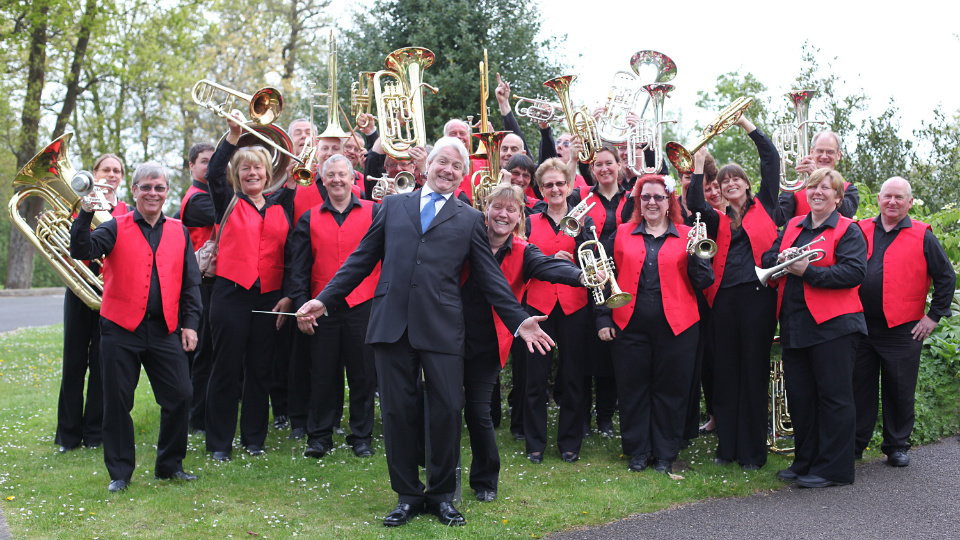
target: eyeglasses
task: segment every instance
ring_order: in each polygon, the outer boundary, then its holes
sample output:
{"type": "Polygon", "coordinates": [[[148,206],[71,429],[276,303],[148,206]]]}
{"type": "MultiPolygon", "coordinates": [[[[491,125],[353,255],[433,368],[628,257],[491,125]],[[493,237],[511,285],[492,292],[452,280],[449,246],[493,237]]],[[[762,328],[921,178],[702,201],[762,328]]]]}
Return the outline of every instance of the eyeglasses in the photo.
{"type": "Polygon", "coordinates": [[[567,185],[567,183],[562,181],[558,182],[554,182],[543,184],[542,189],[546,191],[551,189],[555,187],[563,187],[567,185]]]}
{"type": "Polygon", "coordinates": [[[153,185],[144,185],[139,184],[135,185],[139,191],[144,192],[150,192],[152,191],[158,193],[163,193],[168,189],[167,186],[161,184],[153,185]]]}
{"type": "Polygon", "coordinates": [[[556,144],[559,146],[566,147],[570,147],[571,144],[570,141],[563,141],[556,144]]]}
{"type": "Polygon", "coordinates": [[[659,203],[667,200],[668,196],[664,195],[654,194],[643,194],[639,196],[643,201],[648,202],[652,199],[659,203]]]}

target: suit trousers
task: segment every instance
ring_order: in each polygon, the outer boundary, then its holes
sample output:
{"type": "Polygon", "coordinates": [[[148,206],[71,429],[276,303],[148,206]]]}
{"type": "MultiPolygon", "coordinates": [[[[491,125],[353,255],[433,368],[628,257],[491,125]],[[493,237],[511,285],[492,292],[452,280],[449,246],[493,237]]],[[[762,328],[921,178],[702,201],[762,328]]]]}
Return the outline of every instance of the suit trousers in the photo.
{"type": "Polygon", "coordinates": [[[101,434],[103,419],[103,397],[101,368],[100,331],[100,312],[89,308],[68,287],[64,295],[64,336],[62,377],[58,405],[56,439],[56,444],[68,448],[74,448],[84,444],[88,446],[98,446],[102,439],[101,434]],[[84,381],[86,381],[86,401],[84,402],[84,381]]]}
{"type": "Polygon", "coordinates": [[[776,313],[777,295],[775,290],[762,286],[758,282],[719,289],[711,313],[712,340],[714,347],[714,381],[713,404],[718,440],[717,457],[747,465],[763,466],[767,459],[767,430],[770,365],[770,353],[777,322],[776,313]]]}
{"type": "Polygon", "coordinates": [[[845,335],[810,347],[783,350],[784,378],[796,445],[793,464],[789,468],[799,475],[813,475],[840,483],[852,483],[854,479],[854,450],[856,413],[854,401],[852,376],[860,334],[845,335]]]}
{"type": "Polygon", "coordinates": [[[198,345],[193,353],[187,353],[190,364],[190,374],[193,390],[193,400],[190,413],[190,428],[200,430],[205,430],[206,392],[212,364],[213,349],[212,340],[209,324],[209,311],[213,285],[212,281],[201,283],[199,288],[203,305],[198,331],[198,345]]]}
{"type": "MultiPolygon", "coordinates": [[[[617,390],[613,363],[611,343],[601,340],[594,323],[593,330],[586,338],[587,346],[591,352],[592,361],[588,371],[585,383],[586,421],[586,427],[589,428],[591,408],[592,404],[596,417],[596,421],[598,428],[604,423],[610,423],[617,408],[617,390]]],[[[588,309],[594,309],[592,301],[588,309]]]]}
{"type": "Polygon", "coordinates": [[[707,416],[712,414],[713,372],[713,350],[708,329],[710,325],[709,321],[710,309],[702,295],[697,294],[700,319],[700,333],[697,348],[693,375],[687,408],[683,438],[689,440],[699,437],[699,428],[701,420],[700,393],[702,387],[707,416]]]}
{"type": "MultiPolygon", "coordinates": [[[[579,453],[584,434],[586,418],[586,394],[584,386],[587,361],[585,353],[586,332],[593,328],[587,318],[588,307],[582,308],[566,316],[558,302],[546,320],[540,323],[541,328],[554,339],[557,345],[559,361],[555,386],[561,390],[561,395],[557,442],[560,452],[570,452],[579,453]]],[[[524,418],[524,432],[526,439],[526,449],[528,453],[543,452],[547,445],[547,408],[548,396],[547,387],[553,356],[553,348],[544,355],[527,351],[527,373],[524,418]]],[[[542,315],[538,310],[528,306],[528,312],[532,315],[542,315]]]]}
{"type": "Polygon", "coordinates": [[[277,335],[275,316],[250,313],[254,310],[271,311],[282,296],[279,290],[261,294],[257,286],[247,290],[228,279],[220,277],[216,281],[212,295],[210,321],[214,347],[213,363],[207,393],[206,418],[206,451],[231,451],[237,425],[238,407],[242,396],[242,409],[240,413],[241,446],[263,445],[266,439],[269,414],[268,400],[271,381],[273,353],[277,335]]]}
{"type": "Polygon", "coordinates": [[[346,437],[348,443],[354,446],[361,443],[371,444],[374,421],[374,400],[375,374],[373,348],[365,343],[371,304],[370,300],[350,308],[346,308],[317,319],[314,336],[308,336],[311,347],[312,364],[311,373],[311,385],[307,431],[310,442],[318,441],[331,448],[333,429],[339,425],[343,410],[344,369],[346,370],[350,408],[349,421],[351,433],[346,437]]]}
{"type": "Polygon", "coordinates": [[[487,342],[485,348],[473,351],[472,355],[465,358],[464,362],[465,420],[469,434],[473,458],[470,468],[470,486],[476,491],[497,491],[500,466],[500,460],[492,414],[491,395],[498,387],[498,376],[501,370],[498,347],[495,339],[487,342]]]}
{"type": "Polygon", "coordinates": [[[868,335],[861,339],[853,372],[854,393],[857,417],[856,432],[856,450],[862,452],[868,445],[876,425],[878,413],[878,390],[881,397],[883,416],[883,437],[880,449],[887,455],[895,451],[910,449],[909,439],[915,422],[915,397],[922,346],[922,342],[912,339],[912,329],[918,321],[912,321],[889,329],[885,324],[872,324],[868,322],[868,335]]]}
{"type": "Polygon", "coordinates": [[[464,406],[463,373],[463,356],[413,349],[406,331],[396,343],[373,343],[379,387],[387,463],[392,489],[398,494],[400,502],[415,505],[451,502],[456,488],[456,473],[460,454],[461,412],[464,406]],[[418,383],[422,369],[430,427],[429,433],[430,455],[427,464],[427,473],[431,485],[427,489],[420,480],[418,464],[423,456],[422,446],[419,442],[423,437],[423,408],[417,406],[420,394],[418,383]]]}
{"type": "Polygon", "coordinates": [[[130,415],[142,365],[148,377],[157,403],[160,407],[160,423],[155,470],[157,476],[166,477],[182,470],[182,461],[186,453],[188,424],[192,390],[187,359],[182,347],[180,332],[168,333],[165,321],[161,319],[143,320],[133,333],[106,319],[101,319],[101,344],[103,352],[102,373],[104,384],[104,409],[103,438],[104,458],[111,480],[130,480],[135,467],[135,447],[134,426],[130,415]]]}

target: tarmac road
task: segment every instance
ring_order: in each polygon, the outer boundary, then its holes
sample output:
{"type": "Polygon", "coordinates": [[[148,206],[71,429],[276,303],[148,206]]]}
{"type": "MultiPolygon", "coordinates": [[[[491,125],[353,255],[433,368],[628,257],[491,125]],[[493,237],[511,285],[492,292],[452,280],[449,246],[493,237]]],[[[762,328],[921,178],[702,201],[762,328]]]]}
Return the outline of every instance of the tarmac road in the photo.
{"type": "Polygon", "coordinates": [[[23,327],[44,326],[63,323],[63,289],[43,289],[44,294],[17,296],[0,295],[0,332],[6,332],[23,327]]]}

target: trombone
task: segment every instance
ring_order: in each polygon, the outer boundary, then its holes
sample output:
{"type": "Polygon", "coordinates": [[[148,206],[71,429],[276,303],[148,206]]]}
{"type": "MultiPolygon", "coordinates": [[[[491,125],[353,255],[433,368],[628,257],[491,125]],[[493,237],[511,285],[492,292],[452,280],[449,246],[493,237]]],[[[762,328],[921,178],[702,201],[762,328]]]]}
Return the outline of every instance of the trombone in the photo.
{"type": "Polygon", "coordinates": [[[755,267],[755,271],[761,284],[766,285],[771,280],[779,279],[787,274],[787,267],[796,262],[804,258],[809,258],[811,263],[818,261],[824,257],[826,253],[824,249],[812,249],[813,245],[825,240],[822,235],[808,244],[799,247],[796,252],[789,256],[781,263],[768,269],[764,269],[759,267],[755,267]]]}
{"type": "Polygon", "coordinates": [[[587,206],[587,200],[595,194],[591,192],[572,209],[568,213],[565,217],[561,219],[559,226],[562,233],[571,237],[576,237],[581,231],[583,219],[596,204],[596,200],[587,206]]]}
{"type": "Polygon", "coordinates": [[[737,122],[753,101],[753,97],[740,97],[725,108],[704,129],[701,137],[694,144],[690,150],[685,149],[682,145],[676,142],[669,142],[666,146],[667,157],[678,171],[682,173],[689,173],[693,171],[693,154],[713,138],[722,133],[737,122]]]}
{"type": "Polygon", "coordinates": [[[618,308],[628,304],[632,299],[632,295],[622,291],[619,287],[614,274],[615,266],[612,258],[607,257],[604,247],[600,242],[596,227],[592,225],[591,229],[594,239],[583,242],[578,248],[578,259],[584,274],[584,284],[591,289],[596,305],[612,308],[618,308]],[[606,298],[604,294],[604,286],[609,282],[611,289],[611,295],[606,298]],[[598,278],[601,270],[605,275],[604,279],[598,278]],[[597,253],[595,256],[591,246],[596,246],[597,253]]]}

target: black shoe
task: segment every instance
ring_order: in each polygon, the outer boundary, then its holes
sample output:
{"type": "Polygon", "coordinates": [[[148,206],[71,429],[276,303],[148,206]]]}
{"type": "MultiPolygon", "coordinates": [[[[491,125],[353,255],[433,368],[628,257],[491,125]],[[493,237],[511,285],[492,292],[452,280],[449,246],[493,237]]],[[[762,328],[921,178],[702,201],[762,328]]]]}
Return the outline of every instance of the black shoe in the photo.
{"type": "Polygon", "coordinates": [[[533,453],[528,453],[527,457],[532,463],[539,464],[543,462],[543,456],[542,452],[531,452],[533,453]]]}
{"type": "Polygon", "coordinates": [[[477,491],[476,496],[477,500],[481,502],[492,502],[496,500],[497,496],[497,491],[477,491]]]}
{"type": "Polygon", "coordinates": [[[362,458],[372,457],[375,454],[370,444],[366,443],[357,443],[353,448],[354,453],[357,457],[362,458]]]}
{"type": "Polygon", "coordinates": [[[282,429],[286,429],[289,425],[289,421],[286,415],[280,415],[278,416],[274,416],[274,428],[279,430],[282,429]]]}
{"type": "Polygon", "coordinates": [[[629,471],[641,472],[647,468],[650,460],[650,453],[642,453],[631,457],[628,467],[629,471]]]}
{"type": "Polygon", "coordinates": [[[323,443],[319,441],[310,442],[308,446],[304,452],[304,457],[310,458],[314,458],[319,459],[324,457],[330,450],[328,446],[323,443]]]}
{"type": "Polygon", "coordinates": [[[894,467],[907,467],[910,463],[910,459],[906,451],[898,450],[893,452],[887,456],[887,464],[894,467]]]}
{"type": "Polygon", "coordinates": [[[524,441],[525,439],[525,435],[521,432],[512,432],[512,437],[513,435],[514,440],[520,441],[524,441]]]}
{"type": "Polygon", "coordinates": [[[824,488],[834,486],[839,486],[848,485],[848,483],[836,482],[814,475],[804,475],[797,478],[796,482],[799,486],[807,488],[824,488]]]}
{"type": "Polygon", "coordinates": [[[724,466],[733,463],[729,460],[718,457],[716,457],[712,460],[715,464],[724,466]]]}
{"type": "Polygon", "coordinates": [[[392,527],[404,525],[419,514],[422,510],[422,506],[416,506],[400,502],[383,520],[383,524],[388,527],[392,527]]]}
{"type": "Polygon", "coordinates": [[[99,448],[101,444],[100,442],[95,442],[91,443],[85,443],[84,446],[88,449],[94,450],[99,448]]]}
{"type": "Polygon", "coordinates": [[[788,468],[778,471],[776,476],[780,480],[786,482],[792,482],[796,481],[799,475],[790,468],[788,468]]]}
{"type": "Polygon", "coordinates": [[[431,508],[431,512],[438,517],[438,519],[442,524],[450,526],[463,526],[466,522],[462,514],[449,502],[441,502],[431,508]]]}
{"type": "Polygon", "coordinates": [[[660,458],[654,460],[653,468],[656,472],[664,474],[668,474],[672,472],[672,461],[665,459],[658,459],[660,458]]]}
{"type": "Polygon", "coordinates": [[[562,460],[566,462],[571,463],[578,461],[579,457],[578,453],[572,452],[563,452],[561,455],[562,460]]]}
{"type": "Polygon", "coordinates": [[[612,421],[608,420],[601,421],[597,420],[597,430],[601,436],[609,438],[614,438],[615,434],[613,427],[612,421]]]}
{"type": "Polygon", "coordinates": [[[78,446],[80,445],[74,446],[64,446],[60,445],[58,449],[59,454],[60,453],[66,453],[75,450],[80,447],[78,446]]]}
{"type": "Polygon", "coordinates": [[[856,450],[855,453],[854,458],[855,456],[855,460],[862,460],[863,456],[863,450],[856,450]]]}
{"type": "Polygon", "coordinates": [[[741,467],[744,472],[750,472],[760,470],[761,466],[756,464],[751,464],[747,463],[749,464],[741,464],[741,467]]]}
{"type": "Polygon", "coordinates": [[[249,445],[245,447],[245,449],[249,455],[254,456],[259,456],[265,454],[265,451],[263,447],[258,445],[249,445]]]}
{"type": "Polygon", "coordinates": [[[231,451],[214,451],[212,456],[214,461],[226,462],[231,460],[231,451]]]}
{"type": "Polygon", "coordinates": [[[155,476],[155,480],[171,480],[190,481],[197,480],[198,476],[182,471],[178,471],[169,475],[155,476]]]}
{"type": "Polygon", "coordinates": [[[114,493],[122,491],[127,489],[129,481],[121,479],[112,480],[108,486],[108,491],[114,493]]]}
{"type": "Polygon", "coordinates": [[[305,428],[297,427],[292,429],[291,433],[288,437],[289,440],[296,440],[304,438],[307,434],[305,428]]]}

